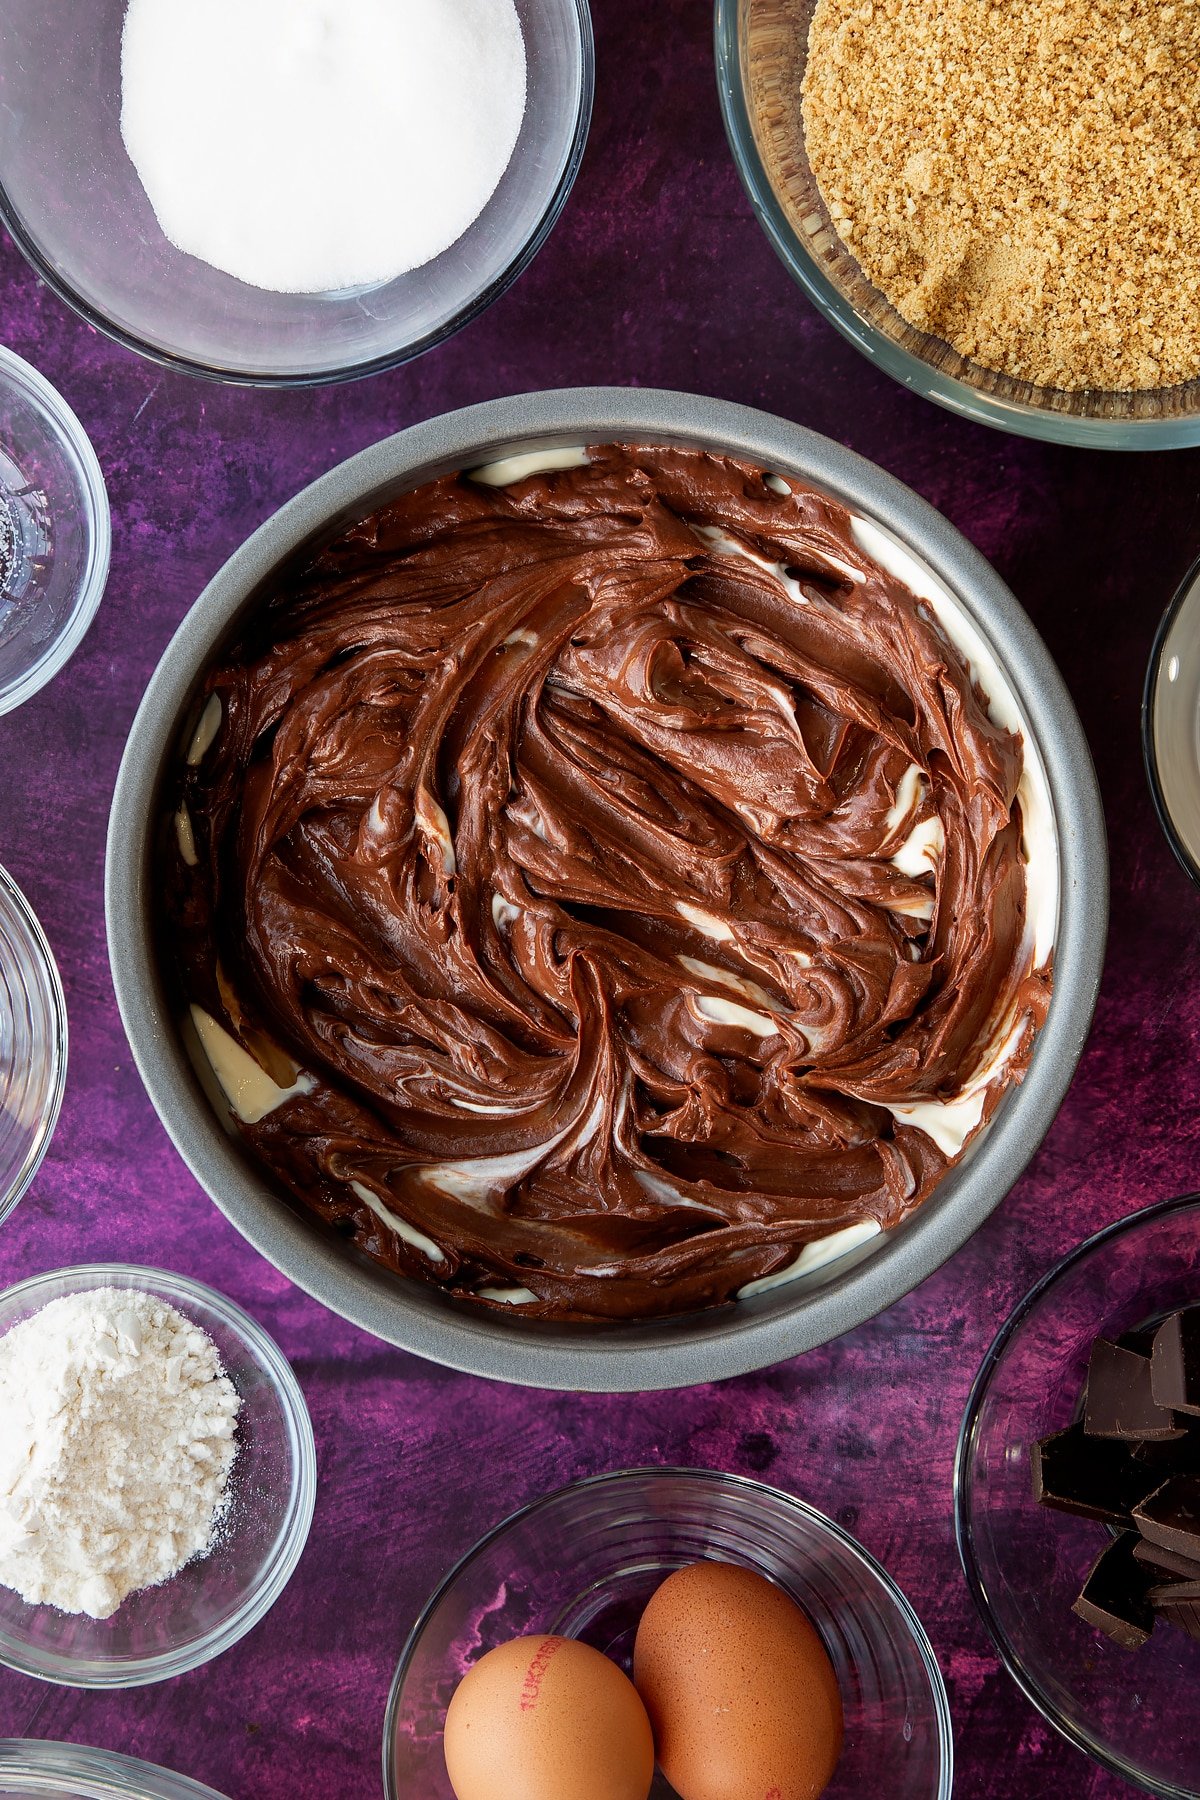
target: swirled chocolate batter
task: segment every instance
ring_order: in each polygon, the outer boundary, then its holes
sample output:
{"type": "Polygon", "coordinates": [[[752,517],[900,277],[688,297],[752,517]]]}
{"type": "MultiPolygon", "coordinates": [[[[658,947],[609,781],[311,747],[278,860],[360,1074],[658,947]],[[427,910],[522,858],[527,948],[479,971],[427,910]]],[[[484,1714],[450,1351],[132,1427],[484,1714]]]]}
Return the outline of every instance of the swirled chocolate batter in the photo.
{"type": "Polygon", "coordinates": [[[1029,902],[1030,790],[1021,736],[998,720],[936,613],[868,554],[869,532],[830,499],[750,465],[698,451],[605,446],[530,472],[521,460],[427,484],[354,526],[302,571],[280,579],[218,668],[179,776],[166,902],[167,938],[203,1054],[241,1135],[280,1189],[382,1263],[480,1303],[558,1320],[639,1317],[713,1306],[800,1272],[916,1208],[1025,1066],[1049,1000],[1049,941],[1029,902]]]}

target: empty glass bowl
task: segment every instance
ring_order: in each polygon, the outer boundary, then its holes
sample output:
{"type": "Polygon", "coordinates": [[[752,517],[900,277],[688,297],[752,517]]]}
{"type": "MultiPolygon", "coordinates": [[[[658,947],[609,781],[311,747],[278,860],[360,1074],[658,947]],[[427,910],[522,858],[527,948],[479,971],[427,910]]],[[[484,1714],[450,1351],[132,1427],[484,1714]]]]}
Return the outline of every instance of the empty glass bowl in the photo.
{"type": "Polygon", "coordinates": [[[1192,1195],[1150,1207],[1100,1232],[1064,1259],[1022,1301],[994,1341],[973,1387],[960,1434],[955,1471],[957,1537],[968,1585],[1005,1664],[1031,1701],[1053,1725],[1097,1762],[1156,1794],[1187,1800],[1200,1797],[1200,1643],[1163,1624],[1140,1650],[1128,1652],[1078,1619],[1070,1608],[1107,1539],[1104,1526],[1042,1507],[1033,1499],[1029,1455],[1033,1441],[1070,1425],[1077,1413],[1093,1341],[1150,1325],[1171,1311],[1200,1301],[1200,1196],[1192,1195]]]}
{"type": "Polygon", "coordinates": [[[715,30],[718,85],[727,134],[741,178],[762,227],[783,262],[817,308],[860,351],[906,387],[966,417],[1029,437],[1111,449],[1159,448],[1200,443],[1200,380],[1174,388],[1133,392],[1064,392],[1017,381],[965,358],[946,343],[909,325],[868,279],[834,228],[805,153],[799,107],[790,100],[802,75],[815,0],[715,0],[715,30]]]}
{"type": "Polygon", "coordinates": [[[118,1753],[71,1744],[38,1740],[0,1739],[0,1800],[90,1800],[221,1800],[214,1790],[187,1777],[118,1753]]]}
{"type": "Polygon", "coordinates": [[[14,709],[51,679],[76,649],[96,613],[107,580],[111,540],[110,515],[103,477],[92,446],[74,413],[34,367],[0,346],[0,715],[14,709]]]}
{"type": "Polygon", "coordinates": [[[527,43],[527,104],[518,142],[499,186],[475,222],[446,252],[419,269],[376,287],[313,295],[277,294],[247,285],[174,248],[162,232],[121,139],[120,50],[126,0],[75,0],[67,10],[36,0],[7,0],[0,12],[0,217],[40,275],[87,320],[128,347],[162,362],[225,381],[294,385],[350,378],[395,365],[442,340],[479,313],[513,282],[540,248],[562,209],[582,156],[592,107],[593,51],[588,0],[515,0],[527,43]]]}
{"type": "Polygon", "coordinates": [[[209,1335],[242,1402],[238,1418],[239,1449],[230,1480],[231,1498],[212,1549],[162,1585],[130,1595],[108,1620],[63,1613],[49,1606],[29,1606],[13,1590],[0,1585],[0,1663],[65,1686],[127,1689],[185,1673],[228,1649],[260,1620],[282,1592],[305,1546],[315,1502],[316,1469],[314,1437],[304,1398],[291,1368],[273,1341],[252,1318],[220,1293],[177,1274],[120,1264],[97,1264],[36,1276],[0,1294],[0,1335],[59,1297],[106,1286],[147,1291],[174,1306],[209,1335]]]}
{"type": "Polygon", "coordinates": [[[52,951],[27,901],[5,870],[0,866],[0,1222],[9,1214],[29,1187],[48,1147],[59,1114],[66,1078],[68,1030],[63,990],[52,951]]]}
{"type": "Polygon", "coordinates": [[[1152,797],[1161,825],[1180,864],[1196,883],[1200,883],[1200,565],[1198,561],[1189,571],[1161,621],[1149,659],[1142,709],[1143,750],[1152,797]]]}
{"type": "MultiPolygon", "coordinates": [[[[862,1795],[885,1791],[889,1800],[948,1800],[952,1785],[952,1739],[947,1698],[933,1651],[908,1601],[878,1564],[834,1522],[785,1493],[744,1478],[704,1470],[648,1468],[605,1475],[564,1488],[521,1510],[488,1534],[443,1580],[408,1639],[393,1682],[384,1726],[384,1778],[387,1800],[453,1800],[441,1748],[445,1713],[457,1682],[482,1653],[517,1635],[545,1633],[582,1638],[630,1670],[637,1622],[652,1593],[673,1569],[704,1558],[744,1564],[776,1580],[808,1612],[838,1672],[845,1714],[845,1741],[838,1768],[822,1800],[861,1800],[862,1795]]],[[[659,1773],[652,1800],[674,1793],[659,1773]]]]}

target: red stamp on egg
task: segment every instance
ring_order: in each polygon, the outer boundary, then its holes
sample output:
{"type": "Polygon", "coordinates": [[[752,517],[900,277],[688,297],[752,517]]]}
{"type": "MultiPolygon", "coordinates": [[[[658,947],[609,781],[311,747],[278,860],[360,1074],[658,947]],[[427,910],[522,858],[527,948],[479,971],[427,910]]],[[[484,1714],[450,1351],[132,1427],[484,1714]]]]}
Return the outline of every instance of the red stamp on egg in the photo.
{"type": "Polygon", "coordinates": [[[521,1692],[519,1707],[522,1712],[533,1710],[537,1704],[546,1669],[550,1661],[564,1640],[552,1637],[542,1643],[527,1668],[521,1692]]]}

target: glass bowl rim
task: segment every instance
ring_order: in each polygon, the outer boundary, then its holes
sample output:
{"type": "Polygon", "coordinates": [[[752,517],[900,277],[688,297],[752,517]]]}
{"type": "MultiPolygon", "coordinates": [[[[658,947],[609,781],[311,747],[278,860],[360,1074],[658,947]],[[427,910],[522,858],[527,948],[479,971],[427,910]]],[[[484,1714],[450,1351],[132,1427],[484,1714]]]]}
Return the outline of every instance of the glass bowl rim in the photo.
{"type": "Polygon", "coordinates": [[[718,94],[725,132],[737,171],[758,223],[787,270],[825,320],[870,361],[910,390],[962,417],[1012,434],[1050,442],[1115,451],[1179,448],[1200,443],[1200,409],[1169,419],[1113,420],[1086,414],[1062,413],[1021,401],[1000,399],[940,370],[887,336],[861,315],[807,252],[780,204],[758,151],[744,92],[738,23],[745,0],[714,0],[714,42],[718,94]]]}
{"type": "Polygon", "coordinates": [[[0,1739],[0,1793],[8,1779],[34,1783],[34,1791],[49,1796],[73,1794],[82,1789],[93,1800],[181,1800],[222,1800],[215,1790],[194,1778],[120,1752],[63,1741],[22,1738],[0,1739]]]}
{"type": "Polygon", "coordinates": [[[44,990],[53,1022],[49,1050],[52,1061],[50,1092],[47,1103],[20,1170],[7,1193],[0,1195],[0,1225],[9,1216],[28,1190],[42,1163],[57,1125],[66,1084],[69,1050],[69,1022],[61,975],[47,936],[26,896],[4,866],[0,865],[0,909],[7,905],[25,936],[33,960],[44,983],[44,990]]]}
{"type": "Polygon", "coordinates": [[[103,473],[93,445],[77,415],[62,395],[36,367],[5,345],[0,344],[0,385],[8,383],[47,424],[63,448],[80,488],[82,518],[88,533],[88,554],[83,576],[69,613],[38,659],[7,688],[0,688],[0,715],[6,715],[34,695],[62,669],[83,640],[97,612],[107,584],[112,546],[111,512],[103,473]]]}
{"type": "Polygon", "coordinates": [[[203,1283],[175,1272],[137,1264],[109,1262],[76,1265],[43,1271],[0,1291],[0,1309],[5,1310],[65,1281],[69,1292],[82,1292],[118,1277],[174,1304],[190,1318],[189,1302],[211,1309],[252,1360],[264,1372],[287,1425],[291,1456],[291,1480],[280,1524],[253,1585],[229,1617],[187,1643],[145,1656],[117,1661],[73,1656],[15,1646],[0,1627],[0,1664],[55,1685],[110,1690],[140,1687],[189,1672],[226,1651],[266,1615],[286,1586],[305,1547],[315,1507],[317,1470],[315,1439],[306,1401],[292,1367],[268,1332],[233,1300],[203,1283]]]}
{"type": "Polygon", "coordinates": [[[1005,1669],[1039,1714],[1091,1761],[1164,1800],[1195,1800],[1200,1789],[1180,1788],[1146,1774],[1114,1752],[1096,1743],[1057,1707],[1011,1645],[989,1601],[975,1555],[970,1510],[973,1481],[974,1446],[980,1411],[994,1374],[1016,1332],[1046,1292],[1071,1269],[1112,1242],[1162,1218],[1200,1206],[1200,1190],[1156,1201],[1106,1225],[1059,1258],[1028,1290],[999,1328],[972,1383],[957,1439],[953,1468],[953,1502],[955,1539],[966,1585],[980,1618],[1005,1669]]]}
{"type": "Polygon", "coordinates": [[[573,18],[578,35],[580,62],[578,90],[573,97],[574,122],[563,166],[539,219],[520,247],[479,294],[436,328],[395,349],[345,366],[288,372],[268,372],[217,365],[153,343],[113,319],[84,296],[42,251],[29,231],[0,178],[0,222],[35,273],[73,312],[111,341],[157,365],[223,385],[267,389],[339,385],[395,369],[443,343],[480,316],[518,280],[544,246],[562,212],[578,174],[589,135],[595,87],[595,43],[589,0],[563,0],[564,14],[573,18]]]}
{"type": "Polygon", "coordinates": [[[396,1784],[393,1751],[396,1715],[408,1667],[435,1612],[457,1579],[504,1535],[571,1495],[646,1478],[680,1478],[687,1482],[725,1486],[754,1500],[763,1495],[781,1503],[834,1540],[875,1579],[901,1618],[918,1653],[928,1683],[936,1718],[939,1783],[937,1800],[950,1800],[953,1788],[953,1732],[947,1690],[932,1644],[910,1600],[880,1562],[853,1536],[829,1516],[787,1491],[746,1476],[705,1467],[651,1464],[604,1472],[566,1483],[512,1510],[468,1548],[442,1577],[407,1635],[392,1680],[385,1709],[382,1753],[384,1800],[405,1800],[396,1784]]]}
{"type": "Polygon", "coordinates": [[[1159,621],[1148,658],[1141,705],[1141,736],[1143,756],[1149,789],[1157,818],[1168,844],[1178,863],[1194,884],[1200,885],[1200,866],[1187,847],[1175,824],[1161,780],[1154,734],[1157,699],[1163,652],[1172,629],[1184,606],[1200,584],[1200,555],[1190,565],[1159,621]]]}

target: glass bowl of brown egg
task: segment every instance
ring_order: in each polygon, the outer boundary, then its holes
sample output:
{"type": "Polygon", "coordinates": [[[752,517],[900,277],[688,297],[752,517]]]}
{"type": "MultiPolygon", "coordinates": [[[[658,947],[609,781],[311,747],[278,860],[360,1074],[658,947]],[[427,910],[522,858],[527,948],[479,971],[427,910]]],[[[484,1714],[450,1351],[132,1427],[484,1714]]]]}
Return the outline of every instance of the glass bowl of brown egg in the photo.
{"type": "Polygon", "coordinates": [[[619,1794],[631,1800],[713,1800],[722,1766],[735,1768],[748,1793],[799,1792],[846,1800],[885,1785],[890,1800],[948,1800],[952,1786],[952,1736],[946,1691],[927,1636],[907,1600],[881,1566],[838,1525],[793,1496],[748,1479],[703,1469],[644,1468],[586,1479],[535,1501],[494,1528],[445,1576],[409,1635],[392,1684],[383,1735],[386,1800],[586,1800],[619,1794]]]}

